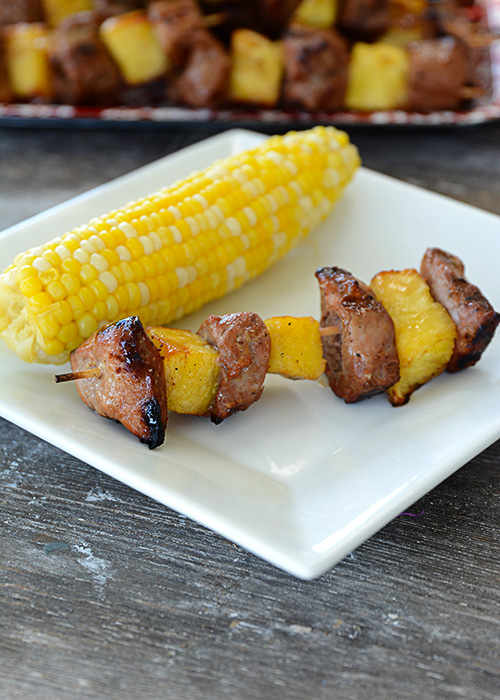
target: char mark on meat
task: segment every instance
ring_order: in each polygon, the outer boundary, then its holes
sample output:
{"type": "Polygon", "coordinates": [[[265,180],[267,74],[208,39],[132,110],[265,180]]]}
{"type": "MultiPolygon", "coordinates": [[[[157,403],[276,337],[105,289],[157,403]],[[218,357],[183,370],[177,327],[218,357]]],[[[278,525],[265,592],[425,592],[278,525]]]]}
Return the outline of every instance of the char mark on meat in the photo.
{"type": "Polygon", "coordinates": [[[138,317],[133,316],[103,327],[72,352],[70,360],[73,372],[96,369],[101,371],[99,375],[91,378],[77,379],[76,384],[82,400],[91,408],[101,415],[121,423],[151,449],[156,448],[164,442],[167,419],[167,394],[165,374],[161,355],[150,339],[138,317]]]}
{"type": "Polygon", "coordinates": [[[335,267],[325,267],[317,270],[316,275],[320,286],[321,302],[321,315],[320,328],[337,327],[339,332],[335,334],[322,336],[323,351],[326,362],[326,374],[333,392],[347,403],[352,403],[370,397],[387,389],[399,380],[399,362],[396,348],[394,324],[386,310],[376,299],[368,286],[345,270],[335,267]]]}
{"type": "Polygon", "coordinates": [[[478,287],[469,282],[465,275],[464,263],[458,257],[438,248],[427,248],[421,263],[421,273],[429,286],[434,299],[444,306],[456,325],[457,333],[454,352],[447,368],[448,372],[456,372],[476,364],[491,340],[500,321],[500,316],[484,296],[478,287]]]}
{"type": "Polygon", "coordinates": [[[265,322],[256,314],[249,311],[221,316],[211,315],[203,323],[198,331],[200,336],[217,348],[219,355],[220,375],[217,393],[209,412],[212,422],[219,423],[235,412],[245,410],[261,397],[268,368],[271,348],[271,341],[265,322]]]}

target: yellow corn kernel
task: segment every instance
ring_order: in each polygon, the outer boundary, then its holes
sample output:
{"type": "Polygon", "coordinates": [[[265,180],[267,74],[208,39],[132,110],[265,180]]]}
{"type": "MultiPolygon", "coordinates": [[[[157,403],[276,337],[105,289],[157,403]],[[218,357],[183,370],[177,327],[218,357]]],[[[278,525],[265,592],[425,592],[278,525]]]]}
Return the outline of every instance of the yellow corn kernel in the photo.
{"type": "Polygon", "coordinates": [[[85,338],[93,334],[97,329],[98,325],[96,319],[89,313],[85,313],[82,317],[77,320],[76,324],[78,329],[79,335],[85,338]]]}
{"type": "Polygon", "coordinates": [[[76,324],[71,322],[61,328],[56,338],[61,342],[67,347],[78,336],[78,332],[76,324]]]}
{"type": "Polygon", "coordinates": [[[43,287],[42,283],[38,278],[34,276],[29,276],[31,277],[26,277],[19,282],[20,289],[23,295],[27,297],[31,297],[35,294],[42,291],[43,287]]]}

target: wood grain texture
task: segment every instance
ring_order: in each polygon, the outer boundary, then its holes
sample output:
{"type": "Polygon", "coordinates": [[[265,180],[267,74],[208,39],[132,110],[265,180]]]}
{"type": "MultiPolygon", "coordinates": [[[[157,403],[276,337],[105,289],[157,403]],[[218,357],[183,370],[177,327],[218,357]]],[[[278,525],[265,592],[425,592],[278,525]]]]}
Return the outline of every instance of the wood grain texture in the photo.
{"type": "MultiPolygon", "coordinates": [[[[134,491],[6,421],[0,420],[1,545],[0,694],[3,700],[87,698],[97,699],[268,700],[336,699],[341,700],[496,700],[500,695],[500,440],[408,509],[411,514],[398,517],[330,571],[311,583],[294,579],[197,524],[134,491]]],[[[4,226],[208,135],[202,131],[165,132],[6,130],[0,133],[0,220],[4,226]]],[[[370,167],[499,213],[500,125],[476,129],[423,131],[360,130],[352,135],[370,167]]]]}

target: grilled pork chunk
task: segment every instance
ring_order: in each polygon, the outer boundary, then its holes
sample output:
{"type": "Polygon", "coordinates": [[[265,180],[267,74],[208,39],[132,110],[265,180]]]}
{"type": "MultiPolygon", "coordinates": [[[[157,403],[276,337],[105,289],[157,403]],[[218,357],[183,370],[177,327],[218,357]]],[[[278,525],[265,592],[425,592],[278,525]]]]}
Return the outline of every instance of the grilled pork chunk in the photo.
{"type": "Polygon", "coordinates": [[[219,352],[220,376],[218,389],[209,413],[212,422],[217,424],[235,412],[245,410],[262,396],[264,382],[268,368],[271,348],[271,340],[265,323],[257,314],[250,312],[242,312],[222,316],[210,315],[202,324],[198,332],[201,337],[216,347],[219,352]]]}
{"type": "Polygon", "coordinates": [[[215,107],[226,97],[230,73],[230,59],[228,53],[220,42],[205,29],[193,31],[189,38],[191,46],[185,66],[170,88],[169,93],[174,100],[193,107],[215,107]]]}
{"type": "Polygon", "coordinates": [[[296,25],[285,34],[284,41],[285,73],[283,96],[288,106],[297,106],[314,111],[320,110],[334,111],[344,106],[349,59],[347,43],[343,37],[334,30],[317,30],[304,26],[296,25]]]}
{"type": "Polygon", "coordinates": [[[433,297],[445,307],[456,325],[457,333],[454,352],[447,367],[448,372],[455,372],[474,365],[479,359],[491,340],[500,321],[500,316],[478,288],[466,279],[464,264],[458,257],[438,248],[427,248],[421,263],[421,273],[429,286],[433,297]]]}
{"type": "Polygon", "coordinates": [[[40,0],[5,0],[0,2],[0,25],[10,25],[22,22],[26,23],[43,21],[43,12],[40,0]]]}
{"type": "Polygon", "coordinates": [[[161,355],[147,334],[139,318],[132,316],[102,328],[72,352],[70,359],[73,372],[92,370],[101,371],[97,376],[76,380],[77,389],[83,401],[100,415],[119,421],[152,450],[164,442],[167,419],[167,397],[165,375],[161,355]]]}
{"type": "Polygon", "coordinates": [[[193,32],[204,29],[203,18],[198,3],[194,0],[163,0],[149,4],[148,17],[155,29],[156,34],[164,50],[174,64],[181,65],[185,63],[191,45],[190,38],[193,32]]]}
{"type": "Polygon", "coordinates": [[[417,41],[409,44],[408,49],[410,56],[410,66],[408,80],[408,109],[424,112],[447,109],[451,110],[458,109],[463,101],[463,88],[466,83],[470,72],[468,50],[464,43],[453,37],[440,37],[440,38],[417,41]]]}
{"type": "Polygon", "coordinates": [[[390,26],[389,4],[388,0],[342,0],[339,4],[338,17],[336,22],[342,32],[347,36],[356,41],[374,41],[388,30],[390,26]]]}
{"type": "Polygon", "coordinates": [[[323,350],[326,361],[326,374],[333,392],[347,403],[352,403],[384,391],[399,380],[399,362],[396,348],[394,324],[386,310],[375,298],[369,287],[345,270],[335,267],[323,267],[316,272],[321,294],[321,328],[332,327],[338,328],[338,333],[322,337],[323,350]]]}
{"type": "Polygon", "coordinates": [[[108,53],[99,36],[100,19],[97,14],[90,12],[82,12],[68,17],[55,29],[49,54],[49,58],[53,74],[55,92],[57,97],[62,103],[79,105],[90,104],[106,105],[116,101],[121,87],[120,72],[108,53]]]}

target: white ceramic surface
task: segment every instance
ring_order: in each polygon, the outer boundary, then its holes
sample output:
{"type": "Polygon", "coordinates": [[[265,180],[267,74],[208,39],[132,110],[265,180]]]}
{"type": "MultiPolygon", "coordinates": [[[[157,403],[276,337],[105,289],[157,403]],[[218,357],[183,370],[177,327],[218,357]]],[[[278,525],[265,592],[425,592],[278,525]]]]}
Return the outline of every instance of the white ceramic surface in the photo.
{"type": "MultiPolygon", "coordinates": [[[[54,367],[25,365],[2,344],[0,348],[0,414],[14,423],[162,503],[181,512],[294,575],[308,580],[322,573],[500,436],[500,339],[496,337],[477,366],[455,376],[444,374],[416,392],[407,406],[393,409],[383,395],[349,407],[332,394],[324,382],[293,382],[269,375],[263,397],[256,405],[215,427],[206,419],[171,415],[165,445],[150,452],[122,427],[95,415],[81,402],[73,385],[53,383],[54,367]]],[[[361,168],[330,219],[310,239],[271,270],[242,289],[176,324],[195,331],[206,314],[253,310],[265,318],[275,315],[319,315],[319,297],[314,271],[321,265],[340,265],[367,281],[381,269],[418,267],[426,246],[442,246],[465,259],[468,273],[499,310],[500,218],[361,168]]],[[[177,153],[13,227],[0,236],[0,268],[6,267],[17,252],[52,238],[70,228],[208,164],[215,159],[258,143],[263,136],[235,129],[177,153]]]]}

